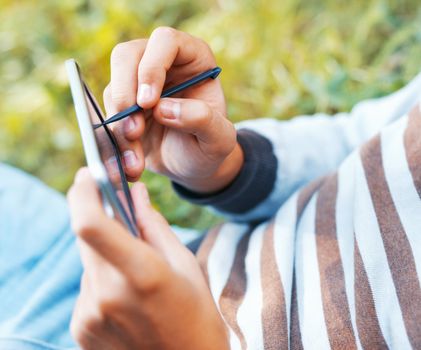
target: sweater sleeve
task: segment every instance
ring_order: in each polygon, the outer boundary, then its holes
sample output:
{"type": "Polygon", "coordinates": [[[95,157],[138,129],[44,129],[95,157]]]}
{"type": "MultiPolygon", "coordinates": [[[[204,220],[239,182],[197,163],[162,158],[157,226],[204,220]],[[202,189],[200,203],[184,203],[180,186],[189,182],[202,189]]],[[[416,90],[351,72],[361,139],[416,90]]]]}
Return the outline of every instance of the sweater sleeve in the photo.
{"type": "Polygon", "coordinates": [[[245,162],[239,174],[230,185],[218,192],[210,195],[202,195],[190,191],[174,183],[175,191],[183,198],[197,204],[209,206],[230,220],[244,222],[259,221],[271,217],[284,202],[299,188],[311,181],[336,169],[347,155],[362,143],[374,135],[385,126],[403,115],[416,103],[421,95],[421,73],[415,79],[402,89],[388,96],[361,102],[354,107],[350,113],[342,113],[332,116],[317,114],[313,116],[300,116],[288,121],[281,121],[267,118],[245,121],[237,124],[238,141],[244,152],[245,162]]]}

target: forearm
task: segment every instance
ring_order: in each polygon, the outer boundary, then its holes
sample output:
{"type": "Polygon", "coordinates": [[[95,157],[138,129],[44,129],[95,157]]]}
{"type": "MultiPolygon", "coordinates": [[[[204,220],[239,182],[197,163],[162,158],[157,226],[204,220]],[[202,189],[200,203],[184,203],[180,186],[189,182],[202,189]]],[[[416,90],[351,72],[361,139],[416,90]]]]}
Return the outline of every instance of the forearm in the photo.
{"type": "MultiPolygon", "coordinates": [[[[261,203],[266,202],[267,198],[275,191],[275,187],[278,170],[278,162],[275,156],[272,143],[266,138],[252,130],[246,129],[240,129],[237,136],[238,144],[242,151],[243,159],[242,165],[234,179],[225,187],[221,190],[210,194],[195,192],[177,183],[173,183],[175,189],[178,194],[185,199],[196,204],[210,206],[222,214],[233,220],[245,221],[249,220],[244,214],[250,211],[261,203]]],[[[271,209],[266,207],[264,216],[270,215],[271,209]]],[[[260,213],[257,217],[253,215],[252,219],[261,218],[260,213]]]]}

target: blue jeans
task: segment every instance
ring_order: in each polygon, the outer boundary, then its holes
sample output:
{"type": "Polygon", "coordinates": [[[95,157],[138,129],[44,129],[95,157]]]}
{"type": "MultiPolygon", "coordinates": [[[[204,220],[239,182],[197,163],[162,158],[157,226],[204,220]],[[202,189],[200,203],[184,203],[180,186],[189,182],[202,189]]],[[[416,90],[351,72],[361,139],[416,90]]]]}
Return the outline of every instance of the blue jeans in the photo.
{"type": "MultiPolygon", "coordinates": [[[[71,231],[67,205],[64,197],[35,178],[19,170],[0,163],[0,350],[64,349],[77,348],[69,332],[69,326],[75,301],[79,292],[80,278],[83,270],[76,245],[74,235],[71,231]]],[[[185,229],[181,234],[188,240],[195,233],[185,229]]]]}

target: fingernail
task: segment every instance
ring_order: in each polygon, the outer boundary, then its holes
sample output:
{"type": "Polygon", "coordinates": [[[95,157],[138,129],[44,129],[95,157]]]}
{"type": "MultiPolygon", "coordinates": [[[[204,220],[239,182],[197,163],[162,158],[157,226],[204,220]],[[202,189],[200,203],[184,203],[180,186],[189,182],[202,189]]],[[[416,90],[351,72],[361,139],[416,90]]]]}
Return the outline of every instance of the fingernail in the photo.
{"type": "Polygon", "coordinates": [[[167,100],[165,102],[165,100],[160,102],[160,110],[163,115],[164,118],[169,119],[175,119],[180,117],[181,111],[181,107],[180,103],[167,100]]]}
{"type": "Polygon", "coordinates": [[[105,163],[106,168],[109,174],[112,175],[116,174],[119,170],[118,171],[118,166],[117,161],[115,156],[113,156],[109,158],[105,163]]]}
{"type": "Polygon", "coordinates": [[[142,83],[143,84],[140,84],[138,92],[138,98],[137,98],[140,103],[143,101],[148,101],[152,96],[152,90],[150,85],[142,83]]]}
{"type": "Polygon", "coordinates": [[[128,150],[123,153],[124,164],[125,162],[126,167],[131,168],[136,166],[138,162],[137,158],[134,152],[130,150],[128,150]]]}
{"type": "Polygon", "coordinates": [[[136,124],[133,118],[132,117],[128,117],[124,122],[124,129],[126,133],[128,133],[134,129],[135,129],[136,125],[136,124]]]}

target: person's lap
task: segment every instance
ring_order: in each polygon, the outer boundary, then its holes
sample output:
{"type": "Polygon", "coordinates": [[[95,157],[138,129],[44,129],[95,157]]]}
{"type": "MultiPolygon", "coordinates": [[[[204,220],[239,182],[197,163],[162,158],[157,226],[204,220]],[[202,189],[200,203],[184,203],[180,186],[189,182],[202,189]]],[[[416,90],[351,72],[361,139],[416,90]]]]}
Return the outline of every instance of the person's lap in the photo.
{"type": "Polygon", "coordinates": [[[36,179],[18,170],[0,163],[0,348],[15,348],[17,343],[20,350],[26,346],[31,349],[48,348],[47,344],[63,347],[75,347],[68,330],[73,306],[79,290],[79,284],[82,268],[75,242],[75,238],[71,231],[65,198],[36,179]]]}

